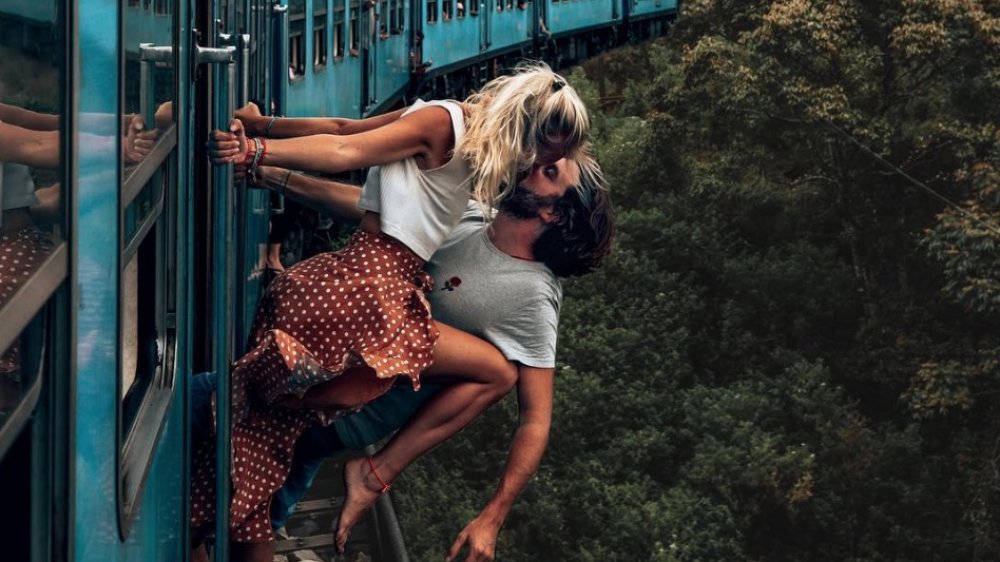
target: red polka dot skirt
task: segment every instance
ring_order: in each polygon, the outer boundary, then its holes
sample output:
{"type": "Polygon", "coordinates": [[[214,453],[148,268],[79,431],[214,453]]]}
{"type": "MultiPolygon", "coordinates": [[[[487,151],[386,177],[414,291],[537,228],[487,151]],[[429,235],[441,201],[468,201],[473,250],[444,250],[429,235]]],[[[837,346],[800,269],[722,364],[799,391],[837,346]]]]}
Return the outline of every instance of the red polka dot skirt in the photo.
{"type": "MultiPolygon", "coordinates": [[[[17,231],[0,235],[0,307],[4,306],[17,290],[26,283],[30,276],[54,248],[50,236],[32,226],[17,231]]],[[[16,343],[7,350],[0,350],[0,373],[16,375],[20,368],[20,358],[19,347],[16,343]]]]}
{"type": "MultiPolygon", "coordinates": [[[[258,310],[250,340],[250,351],[235,363],[232,371],[233,455],[233,492],[231,508],[231,539],[240,542],[261,542],[273,540],[269,516],[270,496],[283,485],[289,471],[295,441],[304,429],[317,423],[328,424],[339,415],[357,409],[386,391],[398,376],[407,376],[415,387],[419,386],[419,374],[431,363],[433,346],[438,337],[424,293],[433,283],[422,269],[423,261],[394,238],[358,231],[341,251],[317,255],[286,270],[270,284],[258,310]],[[273,406],[285,398],[304,395],[309,388],[335,379],[349,369],[352,375],[340,381],[347,408],[340,411],[290,410],[273,406]],[[365,368],[368,375],[355,378],[358,368],[365,368]]],[[[210,532],[214,516],[214,435],[195,444],[192,474],[192,535],[199,538],[210,532]]]]}

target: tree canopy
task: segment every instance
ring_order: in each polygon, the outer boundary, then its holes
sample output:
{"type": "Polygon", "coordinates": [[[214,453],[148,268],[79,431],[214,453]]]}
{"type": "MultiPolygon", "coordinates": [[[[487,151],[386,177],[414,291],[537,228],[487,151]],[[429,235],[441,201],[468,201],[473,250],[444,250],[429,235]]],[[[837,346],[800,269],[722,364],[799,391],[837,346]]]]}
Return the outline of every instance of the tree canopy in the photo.
{"type": "MultiPolygon", "coordinates": [[[[519,500],[500,537],[497,559],[511,561],[769,561],[1000,560],[1000,258],[1000,2],[964,0],[688,0],[669,37],[597,56],[570,78],[592,109],[598,156],[611,182],[620,230],[614,257],[600,272],[567,283],[560,330],[555,418],[549,450],[535,481],[519,500]]],[[[400,479],[396,500],[414,560],[439,560],[464,524],[480,510],[495,486],[517,417],[512,398],[416,465],[400,479]]]]}

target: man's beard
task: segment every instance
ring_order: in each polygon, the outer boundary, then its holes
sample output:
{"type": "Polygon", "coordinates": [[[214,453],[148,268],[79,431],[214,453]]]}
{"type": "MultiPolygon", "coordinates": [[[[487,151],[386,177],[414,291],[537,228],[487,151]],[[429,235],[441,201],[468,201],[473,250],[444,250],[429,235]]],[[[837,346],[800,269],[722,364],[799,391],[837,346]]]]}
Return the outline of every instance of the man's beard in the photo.
{"type": "Polygon", "coordinates": [[[498,206],[500,211],[517,219],[531,219],[539,216],[541,209],[552,206],[558,199],[558,197],[542,197],[535,195],[532,191],[520,184],[518,184],[513,191],[501,200],[498,206]]]}

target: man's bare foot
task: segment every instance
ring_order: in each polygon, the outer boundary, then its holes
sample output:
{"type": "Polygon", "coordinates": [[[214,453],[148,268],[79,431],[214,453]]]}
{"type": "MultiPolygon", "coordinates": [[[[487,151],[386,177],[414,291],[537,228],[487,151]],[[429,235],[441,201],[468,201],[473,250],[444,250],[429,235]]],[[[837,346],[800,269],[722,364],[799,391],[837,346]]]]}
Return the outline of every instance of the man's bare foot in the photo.
{"type": "Polygon", "coordinates": [[[382,493],[383,485],[369,467],[367,458],[361,457],[346,461],[344,465],[344,471],[345,497],[338,520],[337,530],[335,535],[337,551],[343,555],[352,528],[356,525],[362,516],[375,502],[382,493]]]}

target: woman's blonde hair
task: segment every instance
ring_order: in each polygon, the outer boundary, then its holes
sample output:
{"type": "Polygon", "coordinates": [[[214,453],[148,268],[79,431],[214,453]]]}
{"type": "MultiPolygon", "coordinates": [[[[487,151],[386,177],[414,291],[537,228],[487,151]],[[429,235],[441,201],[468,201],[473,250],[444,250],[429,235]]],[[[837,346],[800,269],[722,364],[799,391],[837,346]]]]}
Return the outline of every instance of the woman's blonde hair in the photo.
{"type": "Polygon", "coordinates": [[[544,145],[563,146],[568,156],[573,156],[589,134],[589,118],[585,107],[576,92],[562,77],[555,73],[543,62],[519,64],[512,75],[497,77],[465,101],[472,106],[465,134],[455,151],[469,162],[473,172],[470,180],[474,197],[485,206],[493,207],[514,188],[521,173],[528,171],[535,162],[539,147],[544,145]]]}

